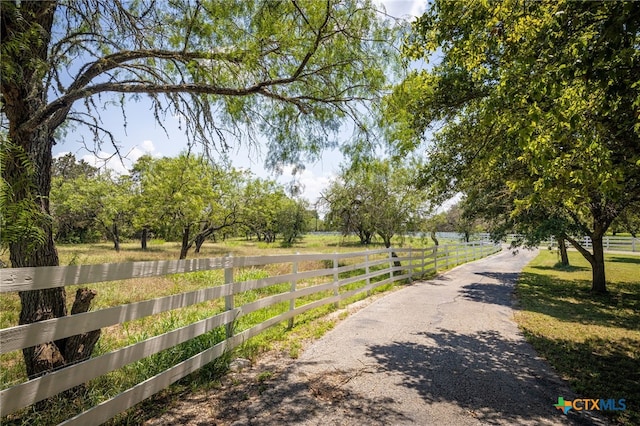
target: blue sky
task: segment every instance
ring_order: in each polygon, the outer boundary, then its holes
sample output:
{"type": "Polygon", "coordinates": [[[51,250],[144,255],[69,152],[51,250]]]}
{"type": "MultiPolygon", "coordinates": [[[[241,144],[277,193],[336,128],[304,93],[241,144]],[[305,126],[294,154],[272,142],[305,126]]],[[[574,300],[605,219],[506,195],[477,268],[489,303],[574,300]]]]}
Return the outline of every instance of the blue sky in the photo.
{"type": "MultiPolygon", "coordinates": [[[[70,152],[90,163],[100,167],[105,166],[123,174],[141,155],[150,154],[157,157],[174,156],[185,150],[187,145],[186,136],[178,127],[178,121],[176,117],[167,116],[163,123],[167,132],[156,123],[149,101],[143,98],[137,103],[129,102],[126,107],[126,129],[122,111],[118,108],[105,109],[101,116],[102,126],[112,132],[120,149],[121,155],[125,157],[123,162],[113,155],[116,151],[107,141],[95,152],[90,152],[84,148],[83,139],[92,147],[92,137],[85,129],[69,130],[65,137],[54,147],[54,157],[70,152]]],[[[306,164],[307,168],[297,176],[297,180],[304,186],[304,197],[314,203],[321,191],[335,175],[342,160],[342,156],[338,150],[324,152],[320,161],[314,164],[306,164]]],[[[255,175],[265,178],[272,178],[283,184],[292,181],[291,168],[285,169],[283,174],[279,176],[265,170],[263,166],[264,157],[257,149],[249,150],[242,148],[230,151],[229,155],[235,167],[250,169],[255,175]]],[[[421,14],[426,8],[426,0],[379,0],[389,15],[409,20],[421,14]]]]}

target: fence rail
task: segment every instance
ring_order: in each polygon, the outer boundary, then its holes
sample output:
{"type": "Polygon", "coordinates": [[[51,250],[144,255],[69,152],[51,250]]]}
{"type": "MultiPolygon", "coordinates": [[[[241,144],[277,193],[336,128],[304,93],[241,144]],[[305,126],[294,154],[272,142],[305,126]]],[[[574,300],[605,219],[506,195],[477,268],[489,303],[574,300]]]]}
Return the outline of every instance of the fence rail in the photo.
{"type": "Polygon", "coordinates": [[[220,327],[225,327],[226,339],[156,375],[62,423],[66,425],[97,424],[108,420],[198,369],[272,326],[287,320],[292,326],[294,317],[317,307],[341,301],[362,293],[368,294],[375,288],[401,280],[410,280],[495,253],[501,249],[499,245],[477,241],[469,243],[419,249],[398,248],[346,253],[213,258],[173,261],[136,262],[112,264],[10,269],[0,269],[0,293],[5,293],[176,274],[185,274],[198,271],[224,270],[225,283],[221,285],[34,323],[0,329],[0,355],[37,345],[216,299],[224,300],[225,310],[207,318],[13,386],[0,391],[0,416],[4,416],[150,356],[195,338],[220,327]],[[289,309],[243,331],[234,333],[234,324],[245,315],[282,302],[289,302],[289,309]],[[254,280],[234,281],[238,269],[274,264],[290,264],[292,272],[254,280]],[[289,291],[273,294],[239,306],[234,306],[234,297],[242,293],[283,283],[290,283],[289,291]],[[324,268],[298,272],[298,264],[311,261],[323,261],[324,268]],[[328,296],[297,306],[302,297],[321,294],[328,291],[328,296]],[[305,286],[299,284],[314,278],[313,284],[305,286]]]}
{"type": "MultiPolygon", "coordinates": [[[[615,251],[640,252],[640,238],[621,236],[603,236],[603,247],[605,251],[615,251]]],[[[588,250],[592,250],[592,243],[591,238],[587,236],[576,237],[576,241],[580,243],[585,248],[588,250]]],[[[553,248],[557,247],[557,240],[554,238],[550,238],[541,242],[541,245],[545,245],[553,248]]],[[[506,239],[507,243],[520,237],[518,234],[509,234],[506,239]]],[[[489,238],[489,234],[480,234],[482,238],[489,238]]],[[[568,244],[567,242],[568,247],[572,247],[568,244]]]]}

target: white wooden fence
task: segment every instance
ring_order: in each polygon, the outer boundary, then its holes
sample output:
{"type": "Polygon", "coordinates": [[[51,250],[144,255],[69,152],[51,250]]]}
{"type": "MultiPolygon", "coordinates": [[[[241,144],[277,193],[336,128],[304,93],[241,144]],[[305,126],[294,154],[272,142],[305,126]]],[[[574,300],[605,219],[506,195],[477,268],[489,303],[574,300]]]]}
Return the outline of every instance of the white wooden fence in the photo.
{"type": "Polygon", "coordinates": [[[335,254],[306,254],[248,257],[225,257],[219,258],[34,268],[0,269],[0,292],[4,293],[174,274],[223,269],[225,280],[223,285],[98,310],[0,330],[0,353],[7,353],[40,344],[215,299],[224,298],[226,311],[188,325],[13,386],[0,391],[0,415],[4,416],[164,350],[194,338],[222,326],[226,326],[227,339],[99,404],[60,424],[67,425],[100,424],[174,383],[268,328],[311,309],[339,301],[399,280],[407,280],[492,254],[501,250],[500,246],[481,242],[468,243],[424,249],[399,248],[335,254]],[[290,301],[290,310],[234,335],[232,324],[244,315],[283,301],[290,301]],[[241,268],[283,263],[292,265],[292,273],[273,276],[263,279],[234,282],[234,272],[241,268]],[[279,283],[291,283],[289,291],[265,297],[241,306],[234,306],[234,295],[279,283]],[[333,267],[298,272],[298,263],[318,260],[333,267]],[[296,307],[296,299],[328,290],[331,296],[296,307]],[[298,288],[295,283],[321,278],[322,283],[298,288]],[[345,285],[361,283],[356,289],[344,290],[345,285]],[[365,272],[353,277],[343,273],[355,271],[365,272]],[[342,266],[349,259],[357,262],[342,266]]]}
{"type": "MultiPolygon", "coordinates": [[[[603,236],[603,247],[605,251],[615,251],[636,252],[640,252],[640,238],[629,237],[625,236],[603,236]]],[[[576,237],[576,239],[582,246],[588,250],[591,250],[592,246],[591,238],[587,236],[576,237]]],[[[553,248],[557,247],[557,240],[554,238],[550,238],[540,243],[543,245],[548,246],[553,248]]],[[[517,234],[509,234],[506,239],[507,243],[519,237],[517,234]]],[[[488,238],[489,238],[489,234],[479,234],[488,238]]],[[[569,245],[567,246],[570,248],[573,246],[569,245]]]]}

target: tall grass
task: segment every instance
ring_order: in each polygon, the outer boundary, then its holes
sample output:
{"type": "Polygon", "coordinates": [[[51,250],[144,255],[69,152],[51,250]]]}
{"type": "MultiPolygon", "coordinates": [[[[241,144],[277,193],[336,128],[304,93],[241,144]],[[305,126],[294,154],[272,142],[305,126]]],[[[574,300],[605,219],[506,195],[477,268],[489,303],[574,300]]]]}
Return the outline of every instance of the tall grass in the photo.
{"type": "MultiPolygon", "coordinates": [[[[74,394],[63,394],[2,419],[2,424],[48,424],[57,423],[112,397],[126,389],[224,340],[225,336],[224,326],[196,338],[168,349],[93,380],[74,394]]],[[[219,285],[224,282],[223,271],[217,270],[150,278],[91,284],[99,292],[94,302],[94,310],[219,285]]],[[[224,300],[218,299],[132,321],[103,329],[93,356],[98,356],[193,323],[224,311],[224,300]]],[[[314,309],[296,317],[294,330],[287,329],[286,324],[275,326],[247,342],[237,350],[240,355],[252,358],[271,348],[274,342],[279,342],[295,358],[300,348],[299,339],[320,336],[333,326],[333,321],[319,320],[337,307],[332,304],[314,309]]],[[[136,243],[126,243],[117,254],[109,244],[100,244],[59,246],[61,264],[91,264],[149,260],[175,259],[180,251],[177,243],[152,244],[147,251],[141,251],[136,243]]],[[[222,244],[205,244],[201,252],[193,257],[245,256],[302,252],[314,252],[360,251],[364,248],[342,237],[312,237],[292,248],[269,246],[266,251],[255,241],[229,240],[222,244]]],[[[6,388],[25,381],[26,375],[20,351],[1,355],[0,388],[6,388]]],[[[235,324],[236,331],[242,331],[289,310],[289,301],[270,306],[241,317],[235,324]]],[[[282,264],[236,270],[234,278],[236,282],[254,280],[291,272],[291,265],[282,264]]],[[[215,363],[178,383],[176,388],[209,382],[224,373],[230,353],[215,363]]],[[[1,294],[0,299],[0,326],[4,328],[18,325],[19,299],[16,294],[1,294]]],[[[289,282],[240,293],[234,296],[234,305],[239,306],[272,295],[289,291],[289,282]]],[[[127,414],[119,416],[112,422],[135,423],[140,410],[133,409],[127,414]]],[[[297,307],[331,294],[331,290],[295,300],[297,307]]],[[[298,288],[332,280],[333,275],[300,283],[298,288]]],[[[325,267],[315,262],[300,262],[299,271],[325,267]]],[[[365,286],[365,280],[350,285],[341,291],[347,291],[365,286]]],[[[340,275],[341,278],[365,272],[361,269],[340,275]]],[[[358,300],[365,296],[357,296],[341,305],[358,300]]],[[[76,293],[72,285],[68,290],[69,295],[76,293]]],[[[162,392],[161,398],[172,391],[162,392]]],[[[357,258],[352,262],[363,262],[357,258]]]]}

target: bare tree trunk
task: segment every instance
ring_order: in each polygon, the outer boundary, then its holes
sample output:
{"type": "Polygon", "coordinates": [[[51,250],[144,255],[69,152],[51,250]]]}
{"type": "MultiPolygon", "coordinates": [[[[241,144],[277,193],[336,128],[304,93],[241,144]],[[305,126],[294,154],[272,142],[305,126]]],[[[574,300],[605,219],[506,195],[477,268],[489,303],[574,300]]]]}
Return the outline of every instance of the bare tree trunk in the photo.
{"type": "Polygon", "coordinates": [[[200,250],[202,246],[206,239],[206,238],[203,234],[199,234],[195,239],[195,248],[194,252],[196,253],[200,253],[200,250]]]}
{"type": "Polygon", "coordinates": [[[191,225],[188,225],[184,227],[183,232],[182,242],[181,246],[181,250],[179,259],[186,259],[189,250],[191,246],[191,244],[189,244],[190,226],[191,225]]]}
{"type": "Polygon", "coordinates": [[[117,222],[114,221],[112,228],[112,231],[114,246],[115,251],[118,252],[120,251],[119,230],[118,227],[117,222]]]}
{"type": "Polygon", "coordinates": [[[144,227],[146,228],[143,228],[141,236],[141,249],[144,250],[142,251],[147,250],[148,232],[148,228],[144,227]]]}
{"type": "Polygon", "coordinates": [[[561,261],[561,265],[565,266],[569,266],[569,262],[566,244],[566,240],[562,237],[558,237],[557,240],[561,261]]]}
{"type": "Polygon", "coordinates": [[[435,231],[431,231],[430,234],[430,236],[433,241],[436,247],[437,246],[439,245],[439,242],[436,236],[436,232],[435,231]]]}

